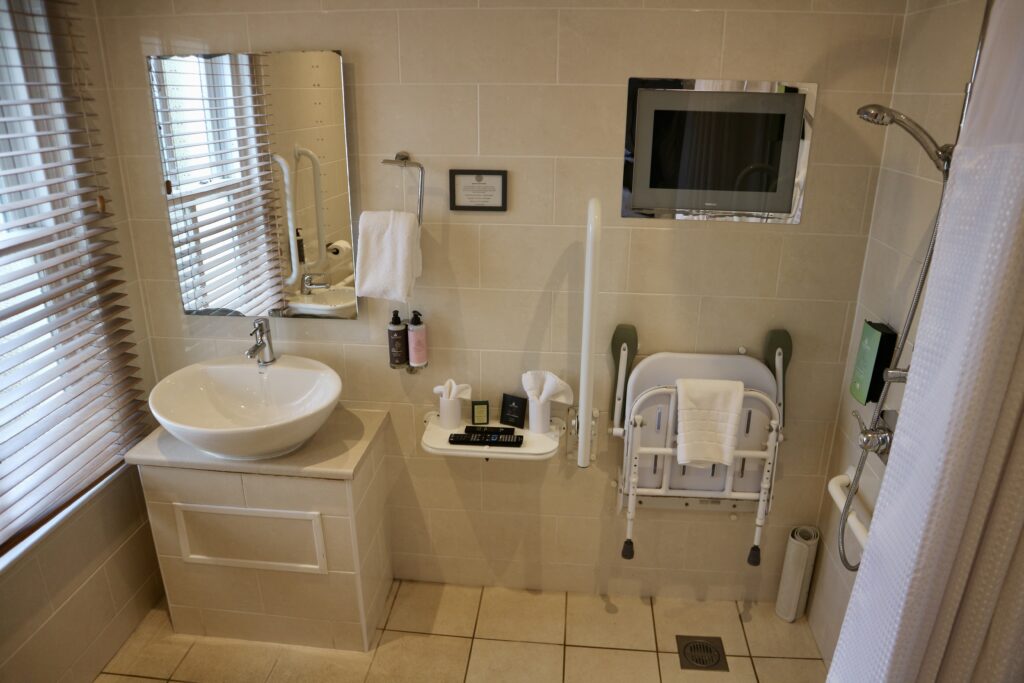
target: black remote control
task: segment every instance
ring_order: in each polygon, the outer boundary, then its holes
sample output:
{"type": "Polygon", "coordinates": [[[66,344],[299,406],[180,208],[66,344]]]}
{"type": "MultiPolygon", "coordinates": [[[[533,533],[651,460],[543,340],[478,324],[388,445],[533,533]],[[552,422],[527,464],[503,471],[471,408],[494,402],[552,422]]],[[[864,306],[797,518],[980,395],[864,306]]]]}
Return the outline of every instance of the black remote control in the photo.
{"type": "Polygon", "coordinates": [[[466,434],[453,433],[449,435],[449,444],[454,445],[474,445],[487,446],[508,447],[517,448],[522,446],[523,440],[523,435],[507,434],[499,434],[487,435],[478,433],[466,434]]]}
{"type": "Polygon", "coordinates": [[[504,435],[514,435],[516,430],[512,427],[502,427],[480,426],[474,426],[470,425],[465,427],[465,434],[504,435]]]}

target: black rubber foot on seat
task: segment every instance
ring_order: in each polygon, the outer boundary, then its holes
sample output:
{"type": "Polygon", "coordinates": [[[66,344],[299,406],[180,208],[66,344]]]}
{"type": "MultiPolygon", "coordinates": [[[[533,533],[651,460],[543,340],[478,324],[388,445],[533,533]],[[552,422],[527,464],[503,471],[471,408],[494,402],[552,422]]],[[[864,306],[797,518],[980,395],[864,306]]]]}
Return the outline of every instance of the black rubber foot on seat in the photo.
{"type": "Polygon", "coordinates": [[[747,560],[748,564],[752,566],[759,566],[761,561],[760,554],[760,549],[758,545],[754,545],[750,549],[747,560]]]}
{"type": "Polygon", "coordinates": [[[627,539],[624,543],[622,550],[621,555],[623,559],[632,559],[634,556],[634,548],[632,539],[627,539]]]}

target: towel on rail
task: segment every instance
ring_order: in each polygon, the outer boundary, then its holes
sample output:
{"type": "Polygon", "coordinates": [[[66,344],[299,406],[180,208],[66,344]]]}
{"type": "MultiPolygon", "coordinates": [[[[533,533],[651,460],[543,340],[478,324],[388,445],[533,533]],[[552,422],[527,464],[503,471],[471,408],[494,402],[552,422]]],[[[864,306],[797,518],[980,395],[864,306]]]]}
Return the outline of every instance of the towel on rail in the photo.
{"type": "Polygon", "coordinates": [[[422,256],[420,242],[420,227],[416,214],[398,211],[365,211],[360,215],[356,260],[355,287],[357,296],[361,296],[407,302],[410,298],[415,281],[422,274],[422,256]]]}
{"type": "Polygon", "coordinates": [[[677,459],[679,464],[700,467],[715,465],[731,466],[738,439],[738,433],[745,385],[741,381],[698,379],[679,379],[676,383],[678,397],[677,440],[677,459]]]}

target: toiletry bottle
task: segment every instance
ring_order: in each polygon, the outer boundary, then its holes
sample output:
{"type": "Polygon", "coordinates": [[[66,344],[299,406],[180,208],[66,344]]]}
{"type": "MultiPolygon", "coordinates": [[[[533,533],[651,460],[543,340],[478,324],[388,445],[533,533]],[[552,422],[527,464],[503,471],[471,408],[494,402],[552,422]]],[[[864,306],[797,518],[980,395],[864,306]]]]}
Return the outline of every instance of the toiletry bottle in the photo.
{"type": "Polygon", "coordinates": [[[409,358],[408,335],[408,326],[400,319],[398,310],[394,310],[392,318],[388,326],[388,337],[389,359],[391,368],[402,368],[408,365],[409,358]]]}
{"type": "Polygon", "coordinates": [[[424,367],[428,364],[427,341],[427,332],[425,323],[423,323],[420,312],[414,310],[412,317],[408,325],[409,361],[410,366],[416,368],[424,367]]]}

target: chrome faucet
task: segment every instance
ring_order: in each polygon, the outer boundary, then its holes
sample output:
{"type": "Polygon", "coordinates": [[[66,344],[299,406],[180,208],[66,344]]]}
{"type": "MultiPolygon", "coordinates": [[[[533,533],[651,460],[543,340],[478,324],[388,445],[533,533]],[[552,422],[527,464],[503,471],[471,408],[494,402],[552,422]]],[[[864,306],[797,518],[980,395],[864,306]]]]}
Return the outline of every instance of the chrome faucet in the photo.
{"type": "Polygon", "coordinates": [[[858,412],[855,410],[852,412],[858,423],[860,430],[858,437],[858,443],[859,447],[867,451],[874,452],[884,458],[887,456],[892,444],[893,436],[893,431],[884,423],[872,429],[867,426],[858,412]]]}
{"type": "Polygon", "coordinates": [[[315,282],[315,278],[323,278],[327,276],[322,273],[309,273],[311,274],[306,274],[302,277],[300,291],[301,295],[306,295],[310,294],[312,290],[327,289],[330,287],[330,283],[326,282],[315,282]]]}
{"type": "Polygon", "coordinates": [[[245,352],[245,356],[250,359],[256,359],[259,368],[263,368],[275,362],[276,358],[273,348],[272,343],[269,318],[263,317],[258,317],[253,322],[253,328],[249,335],[255,337],[255,343],[245,352]]]}

